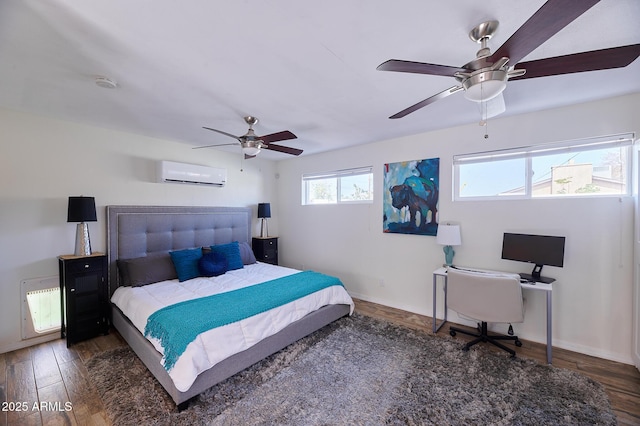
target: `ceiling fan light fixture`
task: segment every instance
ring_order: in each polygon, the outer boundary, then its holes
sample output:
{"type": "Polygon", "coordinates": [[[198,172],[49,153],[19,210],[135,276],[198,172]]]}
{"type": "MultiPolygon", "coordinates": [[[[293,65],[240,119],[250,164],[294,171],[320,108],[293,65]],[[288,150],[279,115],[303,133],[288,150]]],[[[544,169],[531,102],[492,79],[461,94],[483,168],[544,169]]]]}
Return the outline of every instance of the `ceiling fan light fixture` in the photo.
{"type": "Polygon", "coordinates": [[[242,149],[243,153],[249,156],[255,156],[260,153],[261,149],[258,147],[243,147],[242,149]]]}
{"type": "Polygon", "coordinates": [[[242,149],[243,153],[248,156],[255,156],[260,153],[261,149],[263,146],[263,141],[261,140],[246,140],[244,144],[243,142],[242,149]]]}
{"type": "Polygon", "coordinates": [[[493,71],[484,71],[473,75],[462,82],[463,87],[465,91],[464,96],[468,99],[475,102],[481,102],[489,100],[497,96],[505,90],[507,82],[507,72],[500,70],[493,71]]]}

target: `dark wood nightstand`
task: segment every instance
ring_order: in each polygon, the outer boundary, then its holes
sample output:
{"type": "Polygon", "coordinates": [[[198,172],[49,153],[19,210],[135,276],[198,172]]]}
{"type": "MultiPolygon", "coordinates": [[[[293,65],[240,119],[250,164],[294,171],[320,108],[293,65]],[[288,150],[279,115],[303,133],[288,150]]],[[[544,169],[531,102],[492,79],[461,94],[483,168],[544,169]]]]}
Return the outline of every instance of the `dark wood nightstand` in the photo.
{"type": "Polygon", "coordinates": [[[62,318],[61,325],[61,337],[67,339],[67,347],[74,343],[94,337],[101,334],[108,334],[109,326],[109,314],[107,272],[107,256],[102,253],[95,253],[89,256],[62,255],[58,257],[59,261],[59,270],[62,318]]]}
{"type": "Polygon", "coordinates": [[[257,260],[263,262],[278,265],[278,237],[253,237],[252,240],[252,248],[257,260]]]}

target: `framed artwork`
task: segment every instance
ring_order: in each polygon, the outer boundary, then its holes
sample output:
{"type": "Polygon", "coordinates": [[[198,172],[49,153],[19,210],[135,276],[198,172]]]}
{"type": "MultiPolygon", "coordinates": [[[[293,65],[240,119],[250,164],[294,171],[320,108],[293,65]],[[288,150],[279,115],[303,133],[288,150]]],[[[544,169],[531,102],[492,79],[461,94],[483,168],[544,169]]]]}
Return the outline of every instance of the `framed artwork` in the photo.
{"type": "Polygon", "coordinates": [[[383,233],[397,233],[436,236],[438,226],[437,219],[439,192],[439,158],[435,158],[384,164],[383,233]]]}

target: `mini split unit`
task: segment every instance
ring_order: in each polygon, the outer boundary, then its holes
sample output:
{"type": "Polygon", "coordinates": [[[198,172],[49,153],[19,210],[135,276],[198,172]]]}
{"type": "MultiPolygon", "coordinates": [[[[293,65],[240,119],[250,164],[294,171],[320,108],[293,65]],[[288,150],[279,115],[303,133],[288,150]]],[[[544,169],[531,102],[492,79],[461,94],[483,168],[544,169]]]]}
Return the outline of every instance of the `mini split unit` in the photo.
{"type": "Polygon", "coordinates": [[[208,185],[213,186],[222,187],[226,184],[227,170],[198,165],[189,164],[166,161],[159,161],[157,165],[157,178],[158,182],[165,182],[189,184],[208,185]]]}

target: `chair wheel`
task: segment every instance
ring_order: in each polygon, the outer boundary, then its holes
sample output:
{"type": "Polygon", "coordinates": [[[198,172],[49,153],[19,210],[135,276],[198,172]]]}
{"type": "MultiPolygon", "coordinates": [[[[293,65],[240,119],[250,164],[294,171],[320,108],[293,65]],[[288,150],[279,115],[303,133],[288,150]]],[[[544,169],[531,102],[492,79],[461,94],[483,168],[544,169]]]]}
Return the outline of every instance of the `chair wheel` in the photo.
{"type": "Polygon", "coordinates": [[[522,346],[522,342],[519,340],[515,340],[515,344],[517,347],[521,347],[522,346]]]}
{"type": "Polygon", "coordinates": [[[454,330],[450,330],[449,333],[452,337],[455,337],[456,336],[456,332],[454,330]]]}

